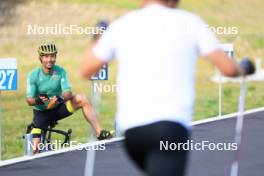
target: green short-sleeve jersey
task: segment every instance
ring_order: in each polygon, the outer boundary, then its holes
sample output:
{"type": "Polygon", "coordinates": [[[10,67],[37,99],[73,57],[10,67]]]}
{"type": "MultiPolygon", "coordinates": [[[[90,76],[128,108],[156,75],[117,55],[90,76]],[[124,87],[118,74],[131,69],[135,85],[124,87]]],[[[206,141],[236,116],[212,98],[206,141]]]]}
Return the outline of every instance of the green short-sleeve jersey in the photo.
{"type": "MultiPolygon", "coordinates": [[[[46,74],[42,69],[42,67],[37,68],[30,72],[27,79],[27,91],[26,93],[27,97],[37,98],[40,94],[47,94],[49,98],[51,98],[57,95],[62,96],[64,92],[71,91],[71,87],[66,71],[62,68],[57,65],[55,65],[52,73],[46,74]]],[[[36,105],[35,104],[34,109],[43,111],[47,110],[47,106],[49,102],[47,102],[43,105],[36,105]]]]}

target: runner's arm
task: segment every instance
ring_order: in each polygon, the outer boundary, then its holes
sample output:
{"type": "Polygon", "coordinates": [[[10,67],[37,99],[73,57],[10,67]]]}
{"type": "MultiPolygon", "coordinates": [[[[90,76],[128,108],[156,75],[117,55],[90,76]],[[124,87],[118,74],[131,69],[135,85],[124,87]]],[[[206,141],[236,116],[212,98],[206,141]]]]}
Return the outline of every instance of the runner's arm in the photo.
{"type": "Polygon", "coordinates": [[[206,56],[210,62],[218,68],[221,72],[223,74],[226,76],[233,77],[239,76],[244,74],[244,72],[242,68],[237,64],[235,60],[231,59],[228,58],[224,51],[220,50],[216,50],[216,51],[210,53],[206,56]]]}
{"type": "Polygon", "coordinates": [[[116,45],[117,41],[116,40],[119,35],[118,31],[116,31],[115,25],[112,23],[104,33],[99,39],[99,40],[94,42],[91,48],[88,49],[86,53],[83,61],[81,67],[81,72],[82,76],[88,79],[94,74],[105,64],[115,57],[116,51],[116,45]]]}
{"type": "Polygon", "coordinates": [[[93,53],[92,50],[89,49],[86,54],[82,64],[81,67],[81,73],[83,77],[88,78],[89,78],[101,68],[105,63],[102,59],[97,58],[93,53]]]}
{"type": "Polygon", "coordinates": [[[208,26],[202,19],[198,18],[194,26],[196,30],[194,34],[196,39],[197,47],[199,54],[204,57],[208,59],[209,63],[210,62],[219,69],[221,73],[227,76],[234,77],[238,76],[243,75],[243,71],[239,65],[237,64],[235,60],[229,58],[221,48],[221,45],[219,41],[211,30],[207,27],[205,26],[208,26]]]}

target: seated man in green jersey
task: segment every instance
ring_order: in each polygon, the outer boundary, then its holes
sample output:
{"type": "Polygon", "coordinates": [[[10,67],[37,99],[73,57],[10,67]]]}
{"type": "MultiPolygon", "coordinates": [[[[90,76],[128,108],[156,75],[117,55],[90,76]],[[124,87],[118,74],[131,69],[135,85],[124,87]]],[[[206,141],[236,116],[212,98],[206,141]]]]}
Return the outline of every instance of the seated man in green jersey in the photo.
{"type": "Polygon", "coordinates": [[[90,123],[94,130],[97,138],[100,140],[111,138],[111,132],[104,130],[102,130],[98,122],[95,111],[87,98],[84,94],[80,94],[74,95],[71,91],[71,87],[68,79],[67,72],[61,67],[55,65],[56,61],[57,49],[55,44],[50,43],[40,45],[38,50],[41,66],[37,68],[30,72],[28,76],[27,83],[27,102],[29,106],[34,106],[33,112],[34,116],[33,121],[34,128],[31,132],[33,135],[33,152],[37,154],[38,150],[37,147],[40,142],[41,128],[47,128],[51,122],[55,122],[62,119],[67,117],[73,114],[75,110],[81,109],[86,120],[90,123]]]}

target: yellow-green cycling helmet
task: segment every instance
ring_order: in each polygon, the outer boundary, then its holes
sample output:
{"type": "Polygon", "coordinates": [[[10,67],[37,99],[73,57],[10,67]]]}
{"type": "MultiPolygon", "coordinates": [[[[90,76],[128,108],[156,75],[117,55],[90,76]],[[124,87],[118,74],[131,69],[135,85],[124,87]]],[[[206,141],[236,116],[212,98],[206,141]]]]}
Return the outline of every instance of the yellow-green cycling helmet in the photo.
{"type": "Polygon", "coordinates": [[[57,54],[57,52],[58,52],[55,44],[51,43],[43,43],[45,44],[41,44],[38,49],[38,52],[40,56],[46,55],[49,54],[57,54]]]}

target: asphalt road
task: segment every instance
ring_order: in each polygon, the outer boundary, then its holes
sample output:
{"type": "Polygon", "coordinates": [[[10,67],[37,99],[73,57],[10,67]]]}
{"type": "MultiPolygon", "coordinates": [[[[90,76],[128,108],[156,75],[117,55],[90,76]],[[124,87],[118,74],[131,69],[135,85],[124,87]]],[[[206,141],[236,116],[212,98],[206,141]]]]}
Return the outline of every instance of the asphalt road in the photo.
{"type": "MultiPolygon", "coordinates": [[[[86,150],[80,151],[73,151],[28,161],[22,162],[0,167],[0,175],[5,176],[83,176],[86,157],[86,150]]],[[[240,165],[240,176],[262,176],[264,172],[264,111],[246,115],[244,126],[243,138],[241,150],[240,165]]],[[[188,176],[228,176],[230,172],[230,166],[234,157],[234,151],[205,150],[203,151],[194,150],[190,152],[187,173],[188,176]]],[[[96,152],[95,167],[95,176],[139,176],[143,175],[126,156],[122,148],[122,141],[114,142],[106,145],[106,150],[96,152]]],[[[228,118],[230,119],[221,120],[203,124],[197,125],[193,127],[192,139],[195,143],[205,141],[212,143],[232,143],[234,139],[236,118],[228,118]]]]}

